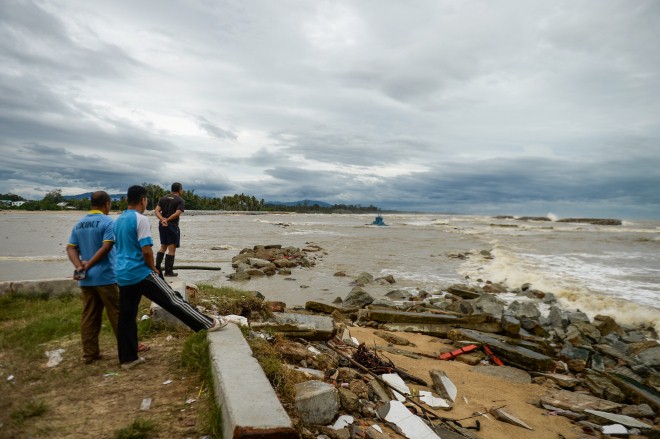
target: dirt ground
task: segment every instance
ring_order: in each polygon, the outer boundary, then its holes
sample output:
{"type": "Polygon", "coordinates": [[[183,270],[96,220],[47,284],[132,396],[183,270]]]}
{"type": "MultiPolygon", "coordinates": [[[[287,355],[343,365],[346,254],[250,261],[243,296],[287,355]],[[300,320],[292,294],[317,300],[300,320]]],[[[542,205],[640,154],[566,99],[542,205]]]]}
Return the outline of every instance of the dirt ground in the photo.
{"type": "Polygon", "coordinates": [[[117,363],[115,342],[103,340],[101,346],[103,359],[87,366],[80,361],[81,350],[78,338],[43,349],[65,348],[63,363],[51,368],[46,367],[47,357],[39,364],[20,364],[10,352],[0,352],[1,389],[0,402],[0,438],[112,438],[116,430],[127,427],[136,419],[149,420],[156,424],[156,429],[151,438],[198,438],[208,432],[199,431],[199,417],[208,409],[209,399],[208,389],[200,389],[201,381],[195,374],[188,373],[179,366],[183,341],[188,334],[164,331],[143,339],[151,350],[141,354],[148,362],[130,370],[122,370],[117,363]],[[44,414],[19,422],[10,414],[24,407],[30,401],[42,401],[48,406],[44,414]],[[152,400],[149,410],[141,410],[142,401],[148,398],[152,400]]]}

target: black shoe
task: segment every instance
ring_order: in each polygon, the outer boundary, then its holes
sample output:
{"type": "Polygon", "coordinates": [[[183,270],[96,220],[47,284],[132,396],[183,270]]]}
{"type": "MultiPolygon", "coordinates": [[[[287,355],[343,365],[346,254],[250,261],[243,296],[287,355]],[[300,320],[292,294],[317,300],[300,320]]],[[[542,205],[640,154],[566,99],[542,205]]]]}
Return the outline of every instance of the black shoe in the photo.
{"type": "Polygon", "coordinates": [[[174,277],[178,276],[178,273],[170,272],[172,271],[168,272],[166,271],[164,274],[165,277],[174,277]]]}

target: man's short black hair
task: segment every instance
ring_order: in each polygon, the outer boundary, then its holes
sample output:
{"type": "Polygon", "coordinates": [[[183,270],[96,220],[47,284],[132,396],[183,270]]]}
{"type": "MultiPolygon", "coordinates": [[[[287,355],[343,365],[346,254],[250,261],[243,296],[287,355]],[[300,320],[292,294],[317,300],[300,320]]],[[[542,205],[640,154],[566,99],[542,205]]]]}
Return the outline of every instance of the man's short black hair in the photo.
{"type": "Polygon", "coordinates": [[[182,190],[182,184],[178,182],[176,182],[171,185],[171,192],[178,192],[182,190]]]}
{"type": "Polygon", "coordinates": [[[105,207],[106,203],[111,201],[110,196],[104,191],[97,191],[93,193],[92,194],[90,198],[91,206],[94,207],[105,207]]]}
{"type": "Polygon", "coordinates": [[[130,205],[136,205],[140,203],[142,199],[147,196],[147,189],[139,185],[135,185],[128,188],[127,195],[127,203],[130,205]]]}

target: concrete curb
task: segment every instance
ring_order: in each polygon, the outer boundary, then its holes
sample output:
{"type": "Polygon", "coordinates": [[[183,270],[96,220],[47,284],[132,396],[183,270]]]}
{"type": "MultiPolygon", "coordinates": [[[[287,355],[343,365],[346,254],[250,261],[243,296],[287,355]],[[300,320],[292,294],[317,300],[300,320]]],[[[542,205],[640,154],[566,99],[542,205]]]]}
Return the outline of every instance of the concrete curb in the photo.
{"type": "Polygon", "coordinates": [[[225,329],[208,333],[209,349],[214,380],[216,403],[221,409],[223,421],[223,439],[279,438],[288,439],[298,438],[297,434],[288,415],[282,406],[257,360],[253,357],[252,352],[239,327],[231,322],[225,329]]]}
{"type": "Polygon", "coordinates": [[[29,280],[0,282],[0,296],[12,295],[13,294],[28,296],[42,296],[55,297],[68,294],[80,294],[81,292],[77,281],[70,278],[59,278],[55,279],[29,280]]]}

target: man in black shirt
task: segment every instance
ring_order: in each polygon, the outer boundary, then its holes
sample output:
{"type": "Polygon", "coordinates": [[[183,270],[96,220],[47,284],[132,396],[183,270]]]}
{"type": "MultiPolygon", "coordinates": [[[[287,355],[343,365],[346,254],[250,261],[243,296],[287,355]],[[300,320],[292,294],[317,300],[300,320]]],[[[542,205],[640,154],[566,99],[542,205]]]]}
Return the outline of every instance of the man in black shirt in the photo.
{"type": "Polygon", "coordinates": [[[164,276],[177,276],[178,274],[173,272],[173,268],[176,248],[180,247],[180,240],[179,217],[184,212],[185,202],[181,197],[183,190],[181,183],[176,182],[171,185],[171,193],[165,196],[160,199],[156,208],[155,213],[159,220],[159,232],[161,245],[156,258],[156,267],[161,273],[161,263],[165,258],[165,267],[164,276]]]}

